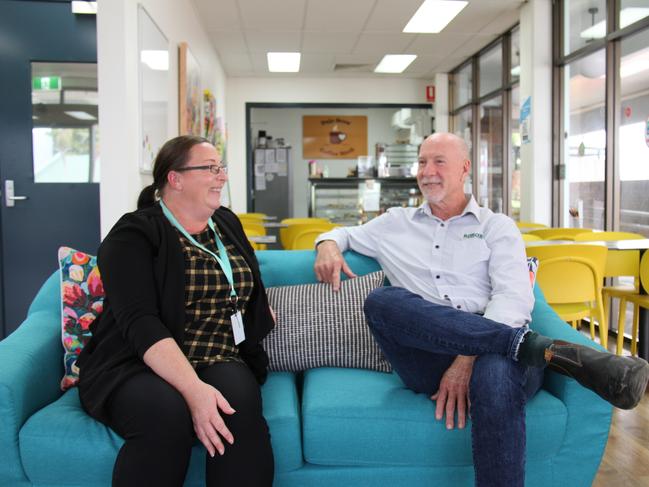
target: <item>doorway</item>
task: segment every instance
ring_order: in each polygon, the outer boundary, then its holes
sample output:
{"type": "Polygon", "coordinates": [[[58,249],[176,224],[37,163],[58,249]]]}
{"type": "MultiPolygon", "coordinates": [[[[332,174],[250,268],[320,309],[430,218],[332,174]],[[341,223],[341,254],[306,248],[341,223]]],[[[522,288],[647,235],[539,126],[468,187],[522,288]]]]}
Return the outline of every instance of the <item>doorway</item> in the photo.
{"type": "Polygon", "coordinates": [[[57,267],[57,248],[64,245],[95,254],[100,240],[99,209],[99,145],[96,70],[96,20],[94,16],[72,14],[70,2],[24,1],[2,1],[0,5],[0,30],[4,49],[0,50],[0,63],[3,67],[3,75],[0,79],[0,104],[3,108],[0,120],[0,177],[2,188],[0,211],[0,323],[3,338],[17,328],[25,317],[28,307],[41,285],[57,267]]]}

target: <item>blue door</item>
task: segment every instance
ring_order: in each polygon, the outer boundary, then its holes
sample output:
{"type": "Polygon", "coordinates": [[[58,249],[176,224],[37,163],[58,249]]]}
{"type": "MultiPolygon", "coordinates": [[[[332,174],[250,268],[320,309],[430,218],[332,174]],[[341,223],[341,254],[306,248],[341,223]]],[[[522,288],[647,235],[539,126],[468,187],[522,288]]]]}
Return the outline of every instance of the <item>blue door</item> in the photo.
{"type": "Polygon", "coordinates": [[[94,254],[100,241],[96,88],[92,86],[92,72],[96,72],[96,20],[94,16],[72,14],[70,1],[14,1],[0,0],[0,179],[1,183],[0,224],[0,326],[3,338],[19,326],[25,317],[29,304],[44,281],[57,267],[57,249],[64,244],[94,254]]]}

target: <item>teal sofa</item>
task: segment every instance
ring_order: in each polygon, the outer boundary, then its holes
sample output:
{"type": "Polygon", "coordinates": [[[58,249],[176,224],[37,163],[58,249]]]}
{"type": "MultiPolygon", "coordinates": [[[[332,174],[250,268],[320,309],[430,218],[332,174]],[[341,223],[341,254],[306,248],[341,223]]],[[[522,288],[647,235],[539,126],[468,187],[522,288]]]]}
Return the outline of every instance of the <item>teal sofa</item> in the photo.
{"type": "MultiPolygon", "coordinates": [[[[473,486],[473,474],[470,429],[446,431],[443,423],[435,421],[433,403],[425,396],[406,389],[396,375],[364,370],[321,368],[299,373],[271,373],[263,389],[264,412],[270,428],[276,464],[276,487],[335,486],[473,486]]],[[[76,388],[62,394],[58,386],[63,373],[60,337],[60,306],[59,275],[57,271],[45,282],[30,307],[27,318],[15,332],[0,343],[0,486],[110,486],[112,465],[123,440],[117,434],[87,416],[81,408],[76,388]]],[[[596,473],[608,438],[612,407],[574,381],[547,371],[543,388],[527,406],[527,486],[590,486],[596,473]]],[[[266,286],[273,286],[315,282],[312,251],[261,251],[257,253],[266,286]]],[[[532,327],[546,335],[593,344],[560,320],[547,304],[537,288],[532,327]]],[[[185,486],[203,486],[204,449],[196,444],[185,486]]],[[[374,260],[348,252],[347,259],[356,274],[365,274],[380,268],[374,260]]]]}

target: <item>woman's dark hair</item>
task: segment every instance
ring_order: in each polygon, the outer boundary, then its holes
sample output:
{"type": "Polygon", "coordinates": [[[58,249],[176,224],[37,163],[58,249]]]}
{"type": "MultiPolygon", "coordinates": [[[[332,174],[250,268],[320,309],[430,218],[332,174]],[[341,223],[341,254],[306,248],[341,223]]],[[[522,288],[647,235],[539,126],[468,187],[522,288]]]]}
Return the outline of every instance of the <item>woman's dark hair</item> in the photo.
{"type": "Polygon", "coordinates": [[[184,135],[173,138],[166,142],[157,154],[153,167],[153,183],[147,187],[143,188],[138,198],[137,205],[138,209],[151,206],[155,203],[155,197],[157,191],[159,195],[167,182],[167,176],[170,171],[184,167],[189,157],[190,150],[196,145],[210,142],[203,137],[188,135],[184,135]]]}

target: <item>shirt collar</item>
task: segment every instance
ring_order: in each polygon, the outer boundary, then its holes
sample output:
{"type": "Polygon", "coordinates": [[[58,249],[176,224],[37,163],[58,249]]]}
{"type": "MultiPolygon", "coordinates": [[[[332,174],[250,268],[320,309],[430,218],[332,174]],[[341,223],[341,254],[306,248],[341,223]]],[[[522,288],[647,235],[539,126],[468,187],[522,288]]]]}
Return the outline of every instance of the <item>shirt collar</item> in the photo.
{"type": "MultiPolygon", "coordinates": [[[[452,218],[459,218],[463,217],[468,214],[472,214],[478,221],[480,223],[482,223],[481,213],[481,209],[474,197],[470,194],[466,194],[468,200],[466,205],[464,209],[461,214],[452,218]]],[[[413,214],[413,219],[419,215],[425,215],[429,217],[438,218],[433,215],[428,203],[426,201],[419,206],[413,214]]]]}

